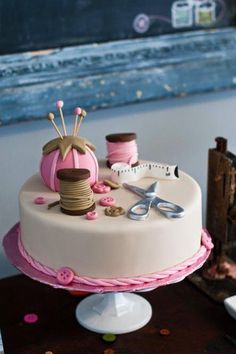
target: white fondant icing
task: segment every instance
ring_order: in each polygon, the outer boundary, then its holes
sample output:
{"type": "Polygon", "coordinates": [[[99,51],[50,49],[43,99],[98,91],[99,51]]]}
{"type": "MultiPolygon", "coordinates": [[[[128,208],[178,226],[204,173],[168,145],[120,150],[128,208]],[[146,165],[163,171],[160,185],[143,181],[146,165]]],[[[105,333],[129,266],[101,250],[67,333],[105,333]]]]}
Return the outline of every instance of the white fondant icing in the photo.
{"type": "MultiPolygon", "coordinates": [[[[164,270],[181,262],[191,257],[198,251],[200,244],[202,224],[201,219],[201,192],[197,183],[187,174],[180,172],[180,178],[173,181],[161,180],[157,192],[158,196],[182,206],[185,210],[185,217],[181,219],[169,220],[152,208],[149,217],[146,221],[138,222],[127,218],[127,216],[109,217],[104,214],[104,208],[97,203],[98,219],[91,222],[83,216],[70,216],[61,213],[58,206],[48,210],[46,205],[34,205],[35,197],[42,196],[50,203],[59,199],[59,195],[49,190],[43,183],[39,175],[32,176],[22,188],[19,197],[21,228],[22,241],[25,248],[30,255],[44,265],[57,269],[64,266],[72,268],[78,275],[102,278],[129,277],[138,276],[164,270]]],[[[117,201],[116,205],[121,206],[126,210],[141,198],[127,190],[121,188],[117,190],[113,190],[105,195],[114,197],[117,201]]],[[[154,178],[146,178],[134,183],[145,188],[154,182],[154,178]]],[[[100,168],[100,180],[110,178],[110,169],[100,168]]],[[[97,202],[102,195],[94,194],[97,202]]]]}

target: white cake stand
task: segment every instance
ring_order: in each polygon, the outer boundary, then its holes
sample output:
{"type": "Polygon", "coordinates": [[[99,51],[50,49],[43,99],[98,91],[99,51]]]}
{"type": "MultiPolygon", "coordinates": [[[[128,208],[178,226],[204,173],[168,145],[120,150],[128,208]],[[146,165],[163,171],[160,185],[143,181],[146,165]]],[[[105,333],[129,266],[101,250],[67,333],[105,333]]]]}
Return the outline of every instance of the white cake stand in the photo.
{"type": "Polygon", "coordinates": [[[133,293],[115,292],[117,293],[97,294],[91,295],[80,302],[76,309],[76,318],[81,325],[87,329],[99,333],[112,333],[117,334],[128,333],[140,329],[148,323],[152,315],[152,309],[150,303],[141,296],[133,293]]]}
{"type": "Polygon", "coordinates": [[[172,269],[166,271],[168,277],[158,277],[152,281],[137,284],[102,286],[98,285],[94,286],[73,282],[65,286],[58,283],[54,274],[45,274],[40,267],[40,270],[36,268],[38,264],[31,265],[21,253],[18,246],[18,240],[19,234],[18,232],[19,224],[17,224],[4,236],[3,245],[6,255],[11,263],[17,267],[21,272],[33,279],[42,283],[47,284],[55,288],[61,288],[70,291],[82,291],[96,293],[87,297],[80,302],[77,307],[75,313],[77,319],[80,324],[87,329],[99,333],[110,333],[117,334],[128,333],[140,329],[148,323],[152,315],[152,308],[148,301],[141,296],[130,292],[136,292],[149,291],[161,286],[168,285],[180,281],[203,265],[208,257],[213,246],[209,235],[204,230],[202,237],[202,245],[199,252],[199,255],[195,255],[191,261],[181,263],[177,272],[172,269]]]}

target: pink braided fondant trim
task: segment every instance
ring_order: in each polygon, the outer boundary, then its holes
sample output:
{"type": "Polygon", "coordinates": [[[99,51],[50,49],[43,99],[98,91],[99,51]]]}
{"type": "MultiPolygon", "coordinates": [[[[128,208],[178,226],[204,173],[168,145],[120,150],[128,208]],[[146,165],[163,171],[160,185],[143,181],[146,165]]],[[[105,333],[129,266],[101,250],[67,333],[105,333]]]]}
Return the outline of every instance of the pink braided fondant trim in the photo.
{"type": "MultiPolygon", "coordinates": [[[[184,269],[188,274],[194,264],[199,263],[199,268],[204,262],[207,256],[208,257],[213,246],[211,239],[209,235],[206,230],[203,230],[201,239],[202,243],[201,247],[195,255],[189,259],[175,266],[163,271],[150,274],[143,276],[131,278],[125,278],[125,277],[113,279],[97,279],[89,277],[82,277],[75,275],[73,282],[76,283],[92,286],[101,286],[105,287],[114,286],[139,285],[146,283],[150,283],[158,280],[162,280],[175,277],[178,280],[178,273],[181,273],[184,269]]],[[[18,244],[19,250],[21,254],[32,267],[38,270],[47,275],[55,277],[57,276],[57,271],[49,267],[43,265],[39,262],[32,258],[25,249],[22,243],[20,232],[19,229],[18,236],[18,244]]]]}

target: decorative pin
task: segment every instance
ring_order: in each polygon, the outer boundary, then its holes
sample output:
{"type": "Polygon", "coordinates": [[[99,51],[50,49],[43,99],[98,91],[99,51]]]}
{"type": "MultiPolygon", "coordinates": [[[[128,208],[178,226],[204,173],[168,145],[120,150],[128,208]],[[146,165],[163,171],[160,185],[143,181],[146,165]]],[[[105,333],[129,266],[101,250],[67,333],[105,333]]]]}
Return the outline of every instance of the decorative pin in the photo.
{"type": "Polygon", "coordinates": [[[63,114],[62,109],[63,105],[64,107],[64,102],[62,100],[58,100],[56,103],[56,105],[59,111],[62,123],[64,134],[66,137],[67,135],[67,133],[65,123],[63,114]]]}
{"type": "Polygon", "coordinates": [[[79,107],[76,107],[74,111],[75,116],[75,120],[73,130],[73,134],[71,135],[76,136],[77,127],[78,121],[78,116],[81,115],[82,111],[83,110],[79,107]]]}
{"type": "Polygon", "coordinates": [[[59,129],[54,121],[54,117],[55,118],[53,113],[49,113],[48,116],[48,120],[51,121],[52,124],[59,136],[63,141],[63,137],[59,129]]]}
{"type": "Polygon", "coordinates": [[[76,131],[76,135],[78,135],[79,131],[82,121],[87,114],[85,110],[83,109],[82,108],[80,115],[79,114],[80,118],[80,119],[78,123],[76,131]]]}

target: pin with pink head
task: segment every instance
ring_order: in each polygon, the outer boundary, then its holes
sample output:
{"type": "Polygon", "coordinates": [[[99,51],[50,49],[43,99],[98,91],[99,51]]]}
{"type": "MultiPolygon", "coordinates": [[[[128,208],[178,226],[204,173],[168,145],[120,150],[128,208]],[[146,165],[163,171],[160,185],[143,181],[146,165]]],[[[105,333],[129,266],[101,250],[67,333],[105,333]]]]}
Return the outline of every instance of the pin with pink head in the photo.
{"type": "Polygon", "coordinates": [[[74,111],[75,115],[75,121],[74,126],[73,135],[77,136],[80,128],[80,126],[81,124],[83,119],[86,115],[87,114],[85,110],[79,107],[76,107],[74,111]],[[78,121],[78,117],[80,117],[79,122],[78,121]]]}
{"type": "Polygon", "coordinates": [[[56,103],[57,108],[60,109],[64,106],[64,102],[62,100],[58,100],[56,103]]]}
{"type": "Polygon", "coordinates": [[[64,134],[66,137],[67,133],[65,123],[63,114],[62,109],[63,105],[64,107],[64,102],[62,100],[58,100],[56,103],[56,107],[58,108],[60,115],[60,116],[62,123],[64,134]]]}
{"type": "Polygon", "coordinates": [[[82,111],[83,110],[79,107],[76,107],[74,110],[75,120],[73,130],[73,136],[76,136],[77,128],[78,120],[78,116],[80,116],[82,111]]]}

